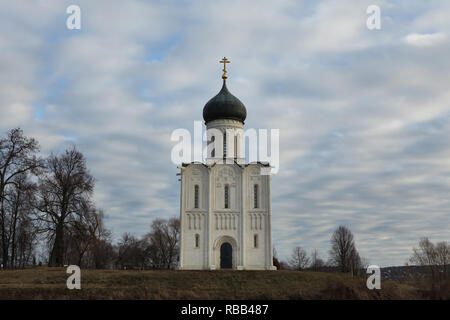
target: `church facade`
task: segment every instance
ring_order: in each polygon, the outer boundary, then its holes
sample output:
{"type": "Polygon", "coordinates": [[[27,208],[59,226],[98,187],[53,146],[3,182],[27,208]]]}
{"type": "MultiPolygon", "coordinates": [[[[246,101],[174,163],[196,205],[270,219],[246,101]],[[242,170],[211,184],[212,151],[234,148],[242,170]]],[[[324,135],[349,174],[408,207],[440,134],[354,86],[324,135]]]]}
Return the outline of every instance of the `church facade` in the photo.
{"type": "Polygon", "coordinates": [[[273,261],[271,226],[271,175],[260,174],[262,169],[270,169],[268,164],[256,162],[245,165],[244,142],[244,124],[247,114],[244,104],[229,92],[226,86],[227,74],[225,64],[229,61],[225,58],[220,62],[224,64],[223,85],[219,93],[206,104],[203,110],[203,116],[207,131],[208,143],[206,163],[193,162],[179,166],[181,181],[180,217],[181,222],[180,257],[179,268],[185,270],[207,270],[226,269],[249,270],[274,270],[273,261]]]}

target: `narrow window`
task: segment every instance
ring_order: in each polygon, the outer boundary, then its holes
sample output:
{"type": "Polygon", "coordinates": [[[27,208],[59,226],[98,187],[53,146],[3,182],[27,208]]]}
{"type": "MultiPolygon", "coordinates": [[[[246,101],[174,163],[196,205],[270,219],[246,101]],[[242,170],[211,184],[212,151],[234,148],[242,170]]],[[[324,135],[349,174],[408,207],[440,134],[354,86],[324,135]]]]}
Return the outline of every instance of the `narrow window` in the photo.
{"type": "Polygon", "coordinates": [[[212,136],[211,141],[211,142],[213,146],[211,153],[211,157],[214,158],[215,156],[215,136],[212,136]]]}
{"type": "Polygon", "coordinates": [[[225,185],[224,196],[224,200],[225,208],[229,208],[229,186],[227,185],[225,185]]]}
{"type": "Polygon", "coordinates": [[[234,157],[236,160],[238,156],[237,153],[237,136],[235,136],[234,139],[235,140],[234,145],[234,157]]]}
{"type": "Polygon", "coordinates": [[[195,247],[198,248],[199,246],[199,236],[200,238],[199,234],[196,234],[195,237],[195,247]]]}
{"type": "Polygon", "coordinates": [[[258,208],[258,186],[256,183],[254,186],[254,208],[258,208]]]}
{"type": "Polygon", "coordinates": [[[258,236],[256,233],[254,236],[254,248],[257,248],[258,246],[258,236]]]}
{"type": "Polygon", "coordinates": [[[226,158],[227,156],[227,146],[226,142],[227,138],[226,137],[226,133],[224,133],[223,138],[223,158],[226,158]]]}
{"type": "Polygon", "coordinates": [[[195,185],[194,190],[195,188],[194,193],[194,208],[199,208],[199,186],[197,185],[195,185]]]}

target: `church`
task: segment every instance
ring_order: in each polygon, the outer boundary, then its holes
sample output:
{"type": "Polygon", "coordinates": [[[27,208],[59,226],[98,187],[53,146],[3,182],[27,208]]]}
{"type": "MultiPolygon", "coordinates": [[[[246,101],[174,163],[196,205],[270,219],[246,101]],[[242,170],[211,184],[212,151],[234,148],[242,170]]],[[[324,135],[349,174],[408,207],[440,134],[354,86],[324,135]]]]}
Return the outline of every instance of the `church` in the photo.
{"type": "Polygon", "coordinates": [[[263,169],[267,170],[270,164],[258,162],[245,164],[244,124],[247,114],[244,104],[227,90],[227,76],[226,64],[231,62],[224,57],[220,62],[224,65],[222,78],[223,85],[219,93],[207,102],[203,109],[203,118],[205,122],[208,141],[206,163],[198,162],[184,163],[179,167],[181,186],[180,209],[181,233],[179,270],[215,270],[224,269],[247,270],[274,270],[273,261],[271,222],[271,174],[261,174],[263,169]]]}

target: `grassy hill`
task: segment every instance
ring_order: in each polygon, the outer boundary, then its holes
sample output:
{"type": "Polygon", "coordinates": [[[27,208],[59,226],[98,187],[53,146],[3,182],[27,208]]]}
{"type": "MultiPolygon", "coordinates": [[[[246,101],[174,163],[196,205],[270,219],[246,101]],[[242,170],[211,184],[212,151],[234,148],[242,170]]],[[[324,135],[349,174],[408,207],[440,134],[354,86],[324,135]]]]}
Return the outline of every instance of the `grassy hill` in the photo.
{"type": "Polygon", "coordinates": [[[65,268],[47,268],[41,267],[24,270],[0,270],[0,299],[416,299],[420,298],[417,290],[411,286],[392,281],[382,281],[382,290],[367,290],[366,285],[366,277],[354,278],[344,274],[316,272],[290,271],[159,271],[147,270],[143,271],[133,270],[81,270],[81,290],[69,290],[65,287],[68,275],[65,268]]]}

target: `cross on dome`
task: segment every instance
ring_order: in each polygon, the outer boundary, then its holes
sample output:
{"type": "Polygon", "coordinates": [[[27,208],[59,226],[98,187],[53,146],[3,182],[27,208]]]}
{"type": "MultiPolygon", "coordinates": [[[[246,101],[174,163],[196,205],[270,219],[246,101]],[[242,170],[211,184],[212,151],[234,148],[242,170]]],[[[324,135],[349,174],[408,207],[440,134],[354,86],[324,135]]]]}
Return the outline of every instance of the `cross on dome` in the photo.
{"type": "Polygon", "coordinates": [[[225,57],[223,59],[219,61],[219,63],[223,63],[224,66],[223,71],[222,79],[226,80],[228,76],[227,77],[226,64],[231,62],[225,57]]]}

